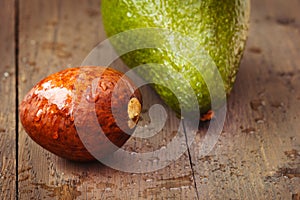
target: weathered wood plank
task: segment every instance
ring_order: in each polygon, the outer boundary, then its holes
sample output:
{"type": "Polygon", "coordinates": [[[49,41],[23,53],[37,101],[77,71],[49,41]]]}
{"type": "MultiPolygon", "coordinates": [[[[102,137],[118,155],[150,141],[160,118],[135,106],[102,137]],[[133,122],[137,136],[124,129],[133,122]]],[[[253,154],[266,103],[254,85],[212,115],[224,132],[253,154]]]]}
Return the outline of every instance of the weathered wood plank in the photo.
{"type": "Polygon", "coordinates": [[[8,0],[0,1],[0,22],[1,26],[0,37],[0,58],[1,62],[0,73],[0,101],[4,106],[0,111],[0,182],[0,199],[14,199],[16,195],[16,187],[15,183],[16,179],[16,148],[15,135],[16,119],[15,115],[16,111],[15,104],[16,95],[15,84],[15,74],[16,76],[15,67],[15,8],[14,1],[8,0]]]}
{"type": "MultiPolygon", "coordinates": [[[[20,199],[94,199],[157,199],[161,198],[172,199],[196,199],[196,195],[192,173],[187,152],[182,156],[165,168],[154,172],[144,173],[128,173],[115,170],[97,163],[80,164],[64,160],[44,150],[32,141],[20,127],[19,140],[19,195],[20,199]]],[[[70,66],[78,66],[97,43],[105,38],[101,25],[100,4],[99,0],[78,0],[50,1],[32,0],[29,5],[28,1],[20,0],[20,56],[19,99],[21,100],[28,91],[37,81],[50,74],[70,66]]],[[[174,137],[179,125],[179,120],[171,114],[169,119],[161,133],[147,139],[134,138],[130,139],[124,148],[128,151],[141,152],[150,152],[167,144],[174,137]]],[[[148,109],[154,103],[161,103],[159,99],[149,88],[143,88],[144,107],[148,109]]],[[[164,157],[172,159],[172,151],[162,157],[153,159],[153,165],[164,157]]],[[[147,124],[150,120],[146,111],[140,124],[147,124]]],[[[121,61],[116,61],[114,65],[122,65],[121,61]]],[[[138,160],[134,161],[133,165],[138,165],[138,160]]],[[[157,114],[153,117],[161,119],[157,114]]]]}
{"type": "MultiPolygon", "coordinates": [[[[300,51],[299,47],[300,41],[300,26],[299,1],[293,0],[288,3],[278,0],[252,0],[252,9],[250,33],[246,51],[244,57],[233,92],[228,101],[228,111],[225,126],[218,142],[211,153],[204,157],[196,156],[201,144],[199,137],[196,139],[200,142],[191,148],[195,172],[197,186],[201,199],[290,199],[299,197],[300,191],[300,136],[299,132],[300,100],[299,96],[300,86],[300,62],[299,57],[300,51]]],[[[204,127],[199,135],[204,135],[206,130],[204,127]]]]}
{"type": "MultiPolygon", "coordinates": [[[[298,13],[299,3],[295,1],[284,5],[281,1],[252,1],[252,13],[250,34],[247,49],[235,87],[228,103],[229,111],[224,129],[214,150],[206,157],[197,157],[197,151],[201,143],[200,136],[204,136],[205,128],[201,128],[196,145],[191,148],[198,192],[201,199],[289,199],[299,197],[300,192],[299,169],[300,150],[298,129],[300,96],[297,92],[300,88],[299,67],[299,25],[300,17],[298,13]]],[[[149,198],[192,199],[196,198],[192,173],[187,153],[167,167],[152,173],[137,174],[118,171],[97,163],[79,164],[63,160],[45,151],[29,139],[22,128],[20,128],[19,181],[20,199],[54,199],[144,199],[149,198]]],[[[103,30],[100,24],[99,1],[35,1],[29,3],[21,0],[20,45],[20,55],[19,100],[40,79],[65,67],[79,65],[95,44],[103,39],[103,30]]],[[[140,152],[150,151],[168,143],[177,129],[178,122],[174,117],[159,135],[148,139],[131,138],[124,149],[140,152]]],[[[160,101],[148,88],[144,88],[145,106],[149,108],[152,103],[160,101]]],[[[145,112],[142,123],[149,123],[149,118],[145,112]]],[[[9,78],[13,79],[14,74],[9,72],[9,78]]],[[[6,176],[5,181],[10,182],[6,176]]]]}

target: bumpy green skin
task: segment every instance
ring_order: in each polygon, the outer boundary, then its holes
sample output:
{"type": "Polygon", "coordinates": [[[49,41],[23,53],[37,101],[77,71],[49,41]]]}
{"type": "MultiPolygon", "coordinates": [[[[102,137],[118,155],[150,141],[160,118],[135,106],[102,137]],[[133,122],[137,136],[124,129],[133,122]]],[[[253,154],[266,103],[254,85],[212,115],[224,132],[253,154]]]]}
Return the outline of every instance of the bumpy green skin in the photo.
{"type": "MultiPolygon", "coordinates": [[[[250,5],[249,0],[146,0],[102,0],[102,14],[105,30],[108,36],[111,36],[131,29],[155,27],[158,28],[166,28],[170,30],[179,32],[197,41],[201,47],[205,49],[212,58],[218,68],[223,80],[226,93],[229,94],[233,86],[245,45],[248,30],[248,26],[250,5]]],[[[182,74],[190,83],[196,94],[201,113],[207,112],[210,108],[211,101],[209,92],[202,77],[188,61],[197,54],[189,55],[184,55],[184,59],[173,52],[163,49],[143,49],[134,51],[122,56],[122,58],[128,66],[132,68],[144,63],[160,63],[166,67],[161,70],[137,70],[139,74],[147,81],[158,81],[163,79],[162,74],[168,74],[172,69],[182,74]]],[[[161,85],[155,85],[154,87],[157,92],[168,105],[178,113],[180,113],[180,106],[188,111],[193,111],[194,107],[191,107],[189,94],[184,82],[179,79],[170,83],[175,88],[180,88],[181,94],[176,94],[181,100],[181,106],[178,102],[174,94],[161,85]]],[[[206,69],[212,80],[214,79],[214,73],[206,69]]],[[[174,49],[178,49],[181,44],[174,42],[174,49]]],[[[130,45],[125,39],[123,45],[130,45]]],[[[113,44],[118,52],[118,44],[113,44]]]]}

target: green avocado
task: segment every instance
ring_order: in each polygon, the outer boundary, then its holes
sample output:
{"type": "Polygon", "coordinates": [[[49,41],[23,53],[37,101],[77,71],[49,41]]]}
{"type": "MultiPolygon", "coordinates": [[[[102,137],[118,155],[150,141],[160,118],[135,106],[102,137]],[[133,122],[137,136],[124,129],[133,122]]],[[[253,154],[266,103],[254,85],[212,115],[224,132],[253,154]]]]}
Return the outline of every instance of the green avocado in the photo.
{"type": "Polygon", "coordinates": [[[135,69],[136,73],[149,83],[153,83],[153,87],[160,96],[173,110],[179,114],[183,111],[205,113],[212,108],[212,97],[219,107],[233,87],[246,42],[249,22],[250,4],[249,0],[149,0],[102,0],[101,3],[103,24],[108,37],[112,38],[111,43],[128,67],[135,69]],[[220,90],[220,81],[224,92],[224,96],[220,90]],[[197,105],[192,101],[196,98],[197,105]],[[221,81],[217,80],[219,74],[221,81]],[[121,34],[125,32],[130,34],[121,34]]]}

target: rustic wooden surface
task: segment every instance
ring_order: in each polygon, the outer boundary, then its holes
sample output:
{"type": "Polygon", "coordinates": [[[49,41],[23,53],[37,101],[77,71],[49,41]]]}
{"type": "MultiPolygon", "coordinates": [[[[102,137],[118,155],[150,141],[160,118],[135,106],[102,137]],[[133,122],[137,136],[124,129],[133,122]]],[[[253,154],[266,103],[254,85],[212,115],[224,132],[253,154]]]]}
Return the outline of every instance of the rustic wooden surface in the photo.
{"type": "Polygon", "coordinates": [[[0,102],[5,106],[0,109],[0,181],[0,193],[1,191],[0,199],[14,199],[16,195],[16,124],[16,108],[15,104],[16,94],[16,86],[15,81],[16,77],[15,64],[16,59],[15,54],[15,8],[14,1],[8,0],[0,0],[0,6],[1,10],[0,15],[0,54],[1,65],[0,70],[0,102]]]}
{"type": "Polygon", "coordinates": [[[192,157],[199,196],[203,196],[206,199],[300,199],[300,134],[299,130],[300,114],[300,23],[300,2],[295,0],[289,1],[289,3],[279,0],[272,1],[268,0],[252,0],[251,26],[246,50],[233,92],[228,101],[228,110],[226,122],[223,131],[215,148],[210,154],[203,158],[199,157],[195,154],[200,146],[192,147],[192,157]]]}
{"type": "MultiPolygon", "coordinates": [[[[13,199],[17,193],[19,199],[294,199],[300,199],[300,135],[299,131],[300,97],[300,28],[299,0],[291,0],[287,3],[280,0],[252,0],[251,26],[248,43],[234,89],[228,101],[228,111],[224,128],[214,149],[205,157],[199,156],[198,152],[201,145],[201,138],[207,129],[207,124],[202,125],[197,136],[196,141],[185,154],[165,168],[149,173],[128,173],[115,170],[98,163],[79,164],[62,159],[41,148],[29,138],[20,124],[18,124],[18,138],[16,138],[16,98],[20,101],[32,86],[47,75],[65,68],[79,65],[92,49],[105,38],[101,21],[99,0],[50,0],[18,0],[16,8],[13,1],[0,1],[0,20],[1,24],[0,35],[0,56],[2,63],[0,70],[1,86],[0,84],[1,100],[5,106],[0,112],[0,153],[2,157],[0,178],[1,199],[13,199]],[[15,21],[15,9],[19,8],[18,17],[15,21]],[[18,67],[18,79],[14,78],[18,67]],[[16,24],[19,31],[15,34],[16,24]],[[16,40],[18,44],[17,52],[15,45],[16,40]]],[[[152,138],[142,140],[135,138],[130,139],[124,148],[130,151],[147,152],[167,144],[177,131],[179,121],[169,112],[170,118],[160,134],[152,138]]],[[[160,102],[156,95],[148,88],[143,88],[146,109],[154,103],[160,102]]],[[[149,117],[145,111],[142,123],[149,123],[149,117]]],[[[121,61],[117,61],[115,65],[122,65],[121,61]]],[[[152,161],[159,162],[159,158],[152,161]]]]}

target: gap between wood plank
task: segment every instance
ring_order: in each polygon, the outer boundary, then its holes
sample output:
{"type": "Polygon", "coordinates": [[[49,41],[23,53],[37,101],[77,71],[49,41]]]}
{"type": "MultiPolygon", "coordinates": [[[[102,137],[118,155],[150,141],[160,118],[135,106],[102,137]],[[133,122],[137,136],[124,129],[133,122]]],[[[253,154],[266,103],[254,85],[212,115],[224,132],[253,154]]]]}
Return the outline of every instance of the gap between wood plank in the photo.
{"type": "Polygon", "coordinates": [[[15,101],[16,108],[15,111],[15,128],[16,148],[16,171],[15,169],[16,177],[15,183],[16,189],[16,199],[18,200],[19,198],[19,194],[18,187],[19,189],[18,178],[18,172],[19,158],[18,160],[19,149],[18,145],[19,141],[18,135],[19,127],[19,120],[18,116],[19,114],[18,110],[19,100],[19,93],[18,88],[19,80],[18,82],[19,72],[19,62],[18,64],[19,56],[19,0],[15,0],[15,25],[14,29],[15,33],[15,76],[15,94],[16,92],[15,101]]]}
{"type": "Polygon", "coordinates": [[[183,127],[183,131],[185,136],[185,140],[186,142],[188,155],[190,167],[191,167],[192,173],[194,184],[195,189],[197,198],[199,200],[199,194],[198,192],[196,180],[195,173],[193,166],[193,164],[191,156],[190,149],[188,143],[188,139],[186,130],[185,126],[184,119],[182,121],[183,127]]]}

